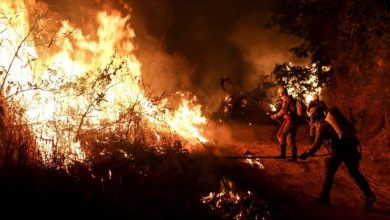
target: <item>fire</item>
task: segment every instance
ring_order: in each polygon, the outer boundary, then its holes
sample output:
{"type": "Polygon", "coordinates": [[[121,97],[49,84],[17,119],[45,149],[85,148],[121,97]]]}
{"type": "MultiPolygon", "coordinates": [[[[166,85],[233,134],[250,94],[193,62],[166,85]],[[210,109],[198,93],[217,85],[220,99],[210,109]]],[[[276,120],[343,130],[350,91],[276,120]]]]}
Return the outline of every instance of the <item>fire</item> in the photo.
{"type": "Polygon", "coordinates": [[[256,196],[250,191],[239,191],[233,182],[227,178],[223,178],[220,182],[220,192],[211,192],[206,196],[205,196],[200,199],[203,204],[207,205],[210,209],[224,218],[231,219],[239,219],[237,220],[246,219],[271,219],[271,216],[265,201],[261,199],[256,196]]]}
{"type": "MultiPolygon", "coordinates": [[[[118,12],[114,10],[100,12],[96,15],[97,27],[96,36],[87,35],[80,29],[76,27],[66,20],[61,21],[57,32],[49,39],[45,39],[46,44],[39,46],[37,34],[51,23],[43,19],[30,23],[29,12],[24,0],[2,0],[0,4],[2,12],[0,20],[0,36],[2,40],[0,46],[0,64],[2,72],[1,78],[3,82],[0,93],[6,98],[14,100],[25,108],[24,120],[31,124],[31,129],[34,133],[44,155],[52,155],[54,146],[59,147],[70,155],[69,159],[83,160],[85,156],[78,141],[80,130],[101,128],[103,121],[113,127],[122,113],[132,106],[142,114],[142,120],[152,132],[160,139],[159,134],[172,134],[193,144],[207,141],[202,132],[202,127],[206,124],[207,120],[202,114],[200,105],[196,103],[196,97],[182,96],[179,106],[176,110],[168,109],[169,100],[165,99],[159,104],[149,101],[140,85],[142,81],[141,64],[135,55],[135,33],[129,25],[130,16],[123,16],[118,12]],[[6,15],[18,15],[10,19],[6,15]]],[[[27,1],[29,6],[36,4],[33,0],[27,1]]]]}
{"type": "Polygon", "coordinates": [[[260,169],[264,169],[264,165],[261,162],[259,158],[247,158],[246,161],[246,163],[250,165],[252,167],[260,169]]]}
{"type": "Polygon", "coordinates": [[[196,105],[192,107],[191,106],[193,102],[196,102],[196,96],[191,100],[183,99],[178,109],[171,114],[166,114],[168,123],[170,128],[181,136],[186,137],[193,137],[202,142],[206,142],[207,140],[203,135],[200,130],[193,126],[188,126],[188,124],[195,125],[199,125],[206,124],[207,120],[203,115],[202,117],[201,109],[201,105],[196,105]]]}

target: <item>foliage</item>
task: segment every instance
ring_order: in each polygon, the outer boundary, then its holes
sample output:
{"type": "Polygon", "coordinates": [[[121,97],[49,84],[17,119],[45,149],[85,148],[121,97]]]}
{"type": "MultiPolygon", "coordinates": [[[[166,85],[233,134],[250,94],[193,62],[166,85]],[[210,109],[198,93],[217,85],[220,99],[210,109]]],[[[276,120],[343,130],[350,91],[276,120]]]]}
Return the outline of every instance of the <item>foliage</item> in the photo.
{"type": "MultiPolygon", "coordinates": [[[[221,219],[225,216],[211,209],[200,201],[202,197],[219,189],[220,180],[235,174],[231,169],[239,169],[237,165],[233,166],[224,159],[208,153],[188,153],[182,150],[179,144],[154,146],[139,145],[109,137],[96,139],[97,133],[91,133],[88,141],[90,149],[88,159],[82,163],[75,163],[69,166],[67,170],[53,168],[45,166],[28,166],[24,167],[0,166],[0,191],[3,196],[2,199],[7,202],[3,207],[3,213],[11,213],[16,210],[34,210],[33,212],[13,213],[16,217],[23,215],[42,217],[57,216],[80,216],[89,218],[130,219],[221,219]],[[17,206],[10,201],[18,201],[17,206]]],[[[243,204],[237,202],[236,206],[251,206],[251,215],[261,215],[267,212],[266,204],[261,201],[260,206],[252,207],[262,200],[252,192],[251,196],[242,199],[243,204]]],[[[230,211],[229,206],[219,209],[223,214],[230,211]]],[[[238,183],[235,190],[245,192],[238,183]]],[[[248,172],[249,167],[242,168],[242,172],[248,172]]]]}
{"type": "Polygon", "coordinates": [[[277,64],[273,71],[277,84],[286,87],[288,90],[293,91],[293,95],[295,95],[303,101],[306,95],[318,93],[320,89],[328,85],[330,80],[331,69],[326,67],[320,66],[316,64],[312,64],[311,66],[294,66],[288,63],[282,64],[277,64]]]}
{"type": "Polygon", "coordinates": [[[295,35],[303,39],[301,44],[291,49],[298,56],[311,56],[312,62],[320,65],[331,66],[333,70],[330,83],[324,93],[327,104],[339,106],[357,126],[363,139],[367,140],[378,134],[383,127],[388,130],[390,113],[389,104],[390,99],[388,90],[390,66],[387,65],[390,52],[390,14],[385,1],[345,0],[338,1],[324,0],[313,1],[309,0],[279,0],[274,9],[274,13],[270,25],[279,27],[282,32],[295,35]]]}
{"type": "Polygon", "coordinates": [[[275,86],[275,84],[269,75],[259,74],[257,79],[254,84],[253,87],[247,90],[243,89],[230,79],[225,78],[222,82],[222,87],[226,94],[225,99],[221,103],[220,108],[214,113],[213,117],[217,120],[225,119],[226,120],[238,120],[244,122],[259,124],[269,124],[273,122],[271,121],[267,115],[269,108],[270,99],[268,93],[269,89],[275,86]]]}
{"type": "Polygon", "coordinates": [[[311,55],[313,62],[319,62],[319,64],[324,65],[344,63],[358,62],[365,59],[360,65],[366,65],[371,64],[373,56],[381,50],[381,46],[389,46],[390,40],[390,36],[388,30],[389,26],[388,22],[390,15],[385,7],[377,1],[370,1],[358,0],[350,1],[344,0],[340,1],[322,0],[315,1],[301,0],[279,0],[274,9],[274,14],[272,18],[271,25],[279,27],[281,31],[301,37],[303,41],[300,45],[291,49],[297,56],[307,56],[311,55]]]}

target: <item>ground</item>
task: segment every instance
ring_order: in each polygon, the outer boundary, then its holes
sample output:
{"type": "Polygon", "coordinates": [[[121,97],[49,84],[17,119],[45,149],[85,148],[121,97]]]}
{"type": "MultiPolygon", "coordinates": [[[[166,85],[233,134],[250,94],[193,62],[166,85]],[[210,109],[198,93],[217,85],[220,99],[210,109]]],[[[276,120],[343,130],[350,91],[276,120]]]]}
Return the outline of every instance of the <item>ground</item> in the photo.
{"type": "MultiPolygon", "coordinates": [[[[336,175],[331,196],[331,207],[326,207],[314,203],[314,198],[319,195],[322,185],[325,157],[316,157],[294,163],[278,159],[260,159],[265,169],[258,169],[251,173],[239,173],[237,179],[250,181],[250,187],[258,188],[259,193],[263,193],[266,198],[286,212],[280,216],[275,211],[276,219],[342,219],[346,218],[353,219],[390,219],[390,180],[389,176],[390,166],[389,153],[377,146],[362,146],[361,172],[368,180],[377,197],[377,201],[371,209],[363,210],[364,201],[361,197],[362,193],[349,175],[344,164],[340,167],[336,175]]],[[[280,153],[274,136],[277,130],[277,126],[258,126],[246,124],[236,124],[228,126],[232,129],[232,143],[226,144],[217,152],[221,157],[232,156],[244,156],[248,154],[263,156],[274,156],[280,153]]],[[[307,136],[307,127],[301,125],[297,140],[299,154],[309,148],[309,140],[307,136]]],[[[327,154],[326,150],[323,146],[317,154],[327,154]]],[[[237,160],[243,162],[246,160],[237,160]]]]}

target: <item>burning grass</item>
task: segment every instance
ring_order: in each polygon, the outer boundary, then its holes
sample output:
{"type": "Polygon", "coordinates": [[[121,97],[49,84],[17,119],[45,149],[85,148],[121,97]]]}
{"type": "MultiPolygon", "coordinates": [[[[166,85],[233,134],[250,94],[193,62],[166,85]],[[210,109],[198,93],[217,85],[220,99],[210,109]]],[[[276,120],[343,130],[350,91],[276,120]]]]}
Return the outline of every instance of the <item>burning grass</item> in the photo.
{"type": "MultiPolygon", "coordinates": [[[[266,212],[264,203],[259,203],[259,199],[237,186],[233,187],[240,199],[231,202],[229,195],[235,192],[232,187],[224,189],[226,194],[201,202],[201,198],[213,191],[218,191],[220,180],[229,175],[230,165],[226,160],[217,158],[211,154],[198,152],[189,153],[182,148],[179,142],[169,145],[162,145],[153,147],[110,139],[104,138],[104,142],[97,140],[89,144],[90,151],[84,162],[76,162],[68,166],[67,170],[38,165],[22,166],[1,166],[0,179],[0,189],[5,206],[3,208],[11,213],[15,210],[24,209],[34,212],[26,212],[29,216],[46,217],[51,215],[72,216],[101,217],[116,219],[126,218],[143,219],[227,219],[234,216],[243,216],[235,219],[245,219],[245,216],[259,216],[266,212]],[[217,212],[211,208],[217,199],[221,201],[223,205],[218,208],[217,212]],[[23,201],[15,206],[15,201],[23,201]]],[[[19,216],[19,212],[13,215],[19,216]]]]}
{"type": "Polygon", "coordinates": [[[197,102],[196,96],[181,92],[177,93],[177,99],[161,96],[156,98],[146,92],[147,88],[141,72],[141,64],[135,54],[135,34],[130,25],[130,14],[122,15],[117,9],[98,11],[90,25],[95,26],[94,33],[86,34],[81,27],[77,27],[57,14],[53,14],[45,4],[33,1],[8,0],[0,2],[0,95],[6,104],[21,110],[17,123],[25,124],[36,144],[42,161],[50,164],[54,155],[62,154],[65,166],[73,161],[81,161],[85,159],[85,153],[81,147],[82,134],[87,131],[118,132],[131,142],[153,144],[166,137],[191,142],[192,145],[207,141],[202,130],[208,120],[202,115],[201,106],[197,102]]]}
{"type": "Polygon", "coordinates": [[[40,158],[38,147],[36,143],[35,137],[30,132],[28,124],[23,122],[21,119],[23,113],[23,109],[18,108],[14,105],[6,105],[8,104],[0,100],[0,167],[2,163],[3,164],[15,163],[19,166],[25,166],[39,162],[40,158]]]}
{"type": "Polygon", "coordinates": [[[220,181],[221,185],[220,192],[210,192],[209,195],[202,197],[201,201],[209,206],[209,208],[217,213],[227,219],[235,219],[239,220],[246,219],[263,219],[261,220],[271,219],[270,214],[264,200],[259,200],[251,191],[243,192],[238,192],[234,185],[232,181],[225,178],[220,181]]]}
{"type": "Polygon", "coordinates": [[[141,65],[134,53],[134,32],[130,26],[129,16],[122,16],[117,10],[103,11],[96,14],[96,37],[87,36],[80,29],[48,11],[48,7],[33,1],[1,1],[0,20],[0,95],[4,111],[2,115],[0,180],[3,201],[6,205],[4,209],[14,216],[20,214],[19,209],[26,209],[30,218],[33,211],[39,217],[60,213],[67,216],[83,215],[91,217],[153,219],[218,218],[199,202],[201,196],[209,191],[222,175],[223,162],[209,155],[194,151],[189,155],[192,146],[207,141],[202,132],[202,126],[207,123],[195,96],[188,93],[177,93],[175,97],[153,97],[145,92],[145,83],[142,78],[141,65]],[[15,201],[22,201],[15,206],[15,201]]]}

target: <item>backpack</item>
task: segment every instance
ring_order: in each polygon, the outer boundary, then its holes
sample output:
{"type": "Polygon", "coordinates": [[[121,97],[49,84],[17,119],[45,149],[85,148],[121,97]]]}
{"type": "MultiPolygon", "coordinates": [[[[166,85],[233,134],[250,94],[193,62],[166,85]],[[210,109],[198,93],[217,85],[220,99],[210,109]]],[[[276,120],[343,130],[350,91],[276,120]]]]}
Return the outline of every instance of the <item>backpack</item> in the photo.
{"type": "Polygon", "coordinates": [[[305,117],[306,115],[307,107],[303,102],[299,100],[295,100],[296,108],[296,113],[298,117],[305,117]]]}
{"type": "Polygon", "coordinates": [[[357,130],[355,126],[342,114],[341,110],[337,107],[333,107],[329,109],[325,119],[332,127],[336,132],[340,140],[341,139],[355,136],[357,134],[357,130]]]}

